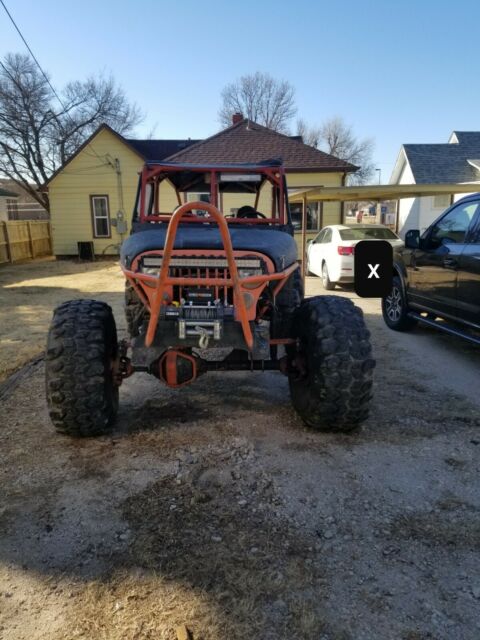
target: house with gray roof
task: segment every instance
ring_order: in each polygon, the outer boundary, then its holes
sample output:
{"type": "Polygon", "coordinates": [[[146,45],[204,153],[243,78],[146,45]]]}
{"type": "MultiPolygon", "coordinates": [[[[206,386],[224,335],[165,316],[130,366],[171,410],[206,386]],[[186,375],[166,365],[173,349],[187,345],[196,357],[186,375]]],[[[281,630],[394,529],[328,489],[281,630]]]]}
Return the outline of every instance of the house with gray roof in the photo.
{"type": "MultiPolygon", "coordinates": [[[[472,193],[480,191],[480,132],[471,132],[453,131],[447,143],[433,144],[405,144],[401,147],[389,184],[419,184],[472,183],[472,193]]],[[[398,228],[403,238],[407,230],[412,229],[424,230],[453,202],[467,194],[452,194],[400,199],[398,206],[398,228]]]]}
{"type": "Polygon", "coordinates": [[[15,206],[18,199],[18,193],[12,191],[4,188],[0,184],[0,222],[5,222],[9,220],[9,211],[11,207],[15,206]]]}

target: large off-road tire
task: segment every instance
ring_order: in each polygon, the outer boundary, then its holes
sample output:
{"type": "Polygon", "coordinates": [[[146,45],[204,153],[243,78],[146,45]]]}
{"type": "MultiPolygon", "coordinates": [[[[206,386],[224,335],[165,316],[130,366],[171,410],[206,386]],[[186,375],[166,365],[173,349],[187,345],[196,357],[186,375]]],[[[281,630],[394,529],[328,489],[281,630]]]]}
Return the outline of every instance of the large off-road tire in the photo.
{"type": "Polygon", "coordinates": [[[48,336],[46,355],[46,381],[47,401],[50,417],[56,430],[72,436],[83,437],[98,435],[107,432],[115,418],[118,407],[118,386],[115,384],[113,366],[118,351],[116,327],[111,308],[105,303],[92,300],[73,300],[62,304],[55,310],[48,336]]]}
{"type": "Polygon", "coordinates": [[[335,282],[331,282],[329,274],[328,269],[326,262],[323,262],[322,267],[322,282],[324,289],[330,291],[335,289],[335,282]]]}
{"type": "Polygon", "coordinates": [[[300,267],[292,273],[287,282],[278,294],[276,302],[277,306],[294,310],[297,308],[303,299],[304,293],[303,281],[300,267]]]}
{"type": "Polygon", "coordinates": [[[130,282],[126,281],[125,286],[125,315],[127,324],[128,332],[131,337],[135,337],[139,335],[141,326],[145,323],[148,323],[149,313],[139,298],[130,282]]]}
{"type": "Polygon", "coordinates": [[[370,334],[365,324],[362,311],[349,299],[333,296],[317,296],[305,300],[294,315],[293,334],[298,343],[297,349],[290,349],[289,379],[292,404],[307,426],[324,431],[347,432],[356,428],[368,417],[369,405],[372,395],[372,380],[375,363],[372,357],[370,334]]]}
{"type": "Polygon", "coordinates": [[[384,320],[388,327],[396,331],[408,331],[412,329],[416,326],[417,322],[414,318],[410,318],[408,315],[409,310],[403,286],[399,276],[393,276],[392,289],[389,295],[382,298],[382,312],[384,320]]]}
{"type": "Polygon", "coordinates": [[[290,335],[292,328],[292,321],[294,313],[301,303],[304,297],[304,292],[303,281],[300,269],[296,269],[291,275],[286,283],[279,293],[276,299],[272,327],[272,337],[277,338],[285,338],[290,335]]]}

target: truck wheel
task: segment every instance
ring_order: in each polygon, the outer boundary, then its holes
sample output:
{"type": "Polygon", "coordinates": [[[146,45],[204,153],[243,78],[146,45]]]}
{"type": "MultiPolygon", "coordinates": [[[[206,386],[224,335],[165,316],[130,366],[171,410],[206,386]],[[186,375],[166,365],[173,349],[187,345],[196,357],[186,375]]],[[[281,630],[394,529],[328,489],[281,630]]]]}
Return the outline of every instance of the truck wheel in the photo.
{"type": "Polygon", "coordinates": [[[390,294],[382,299],[382,312],[384,320],[388,327],[397,331],[408,331],[415,327],[417,323],[415,319],[408,317],[409,310],[401,280],[399,276],[394,276],[390,294]]]}
{"type": "Polygon", "coordinates": [[[303,281],[299,267],[290,276],[288,281],[278,294],[276,302],[277,306],[294,311],[300,304],[304,297],[304,292],[303,281]]]}
{"type": "Polygon", "coordinates": [[[335,283],[331,281],[329,277],[328,268],[326,263],[325,261],[322,265],[322,282],[324,289],[330,291],[335,289],[335,283]]]}
{"type": "Polygon", "coordinates": [[[277,338],[286,338],[290,335],[292,328],[292,319],[296,310],[301,303],[304,297],[304,292],[303,281],[300,269],[296,269],[278,295],[276,300],[275,309],[272,326],[272,337],[277,338]]]}
{"type": "Polygon", "coordinates": [[[118,407],[118,387],[114,381],[113,365],[117,354],[117,336],[115,323],[111,308],[105,303],[92,300],[73,300],[62,304],[55,310],[48,336],[46,355],[46,383],[47,401],[50,417],[56,430],[67,435],[82,437],[98,435],[106,432],[114,420],[118,407]]]}
{"type": "Polygon", "coordinates": [[[297,340],[297,347],[294,353],[290,352],[289,381],[292,404],[305,423],[309,426],[322,431],[345,432],[353,430],[368,417],[372,386],[373,369],[375,365],[371,351],[370,334],[365,324],[362,311],[349,299],[333,296],[317,296],[305,300],[297,311],[294,320],[294,336],[297,340]]]}

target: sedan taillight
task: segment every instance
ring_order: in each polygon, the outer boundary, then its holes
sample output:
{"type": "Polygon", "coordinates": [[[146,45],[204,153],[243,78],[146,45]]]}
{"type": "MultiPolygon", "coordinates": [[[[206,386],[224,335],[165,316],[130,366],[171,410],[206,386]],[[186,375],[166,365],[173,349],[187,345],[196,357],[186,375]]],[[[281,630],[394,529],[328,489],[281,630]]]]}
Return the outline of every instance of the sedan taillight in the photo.
{"type": "Polygon", "coordinates": [[[338,251],[338,254],[341,255],[353,255],[354,253],[354,246],[339,246],[337,247],[338,251]]]}

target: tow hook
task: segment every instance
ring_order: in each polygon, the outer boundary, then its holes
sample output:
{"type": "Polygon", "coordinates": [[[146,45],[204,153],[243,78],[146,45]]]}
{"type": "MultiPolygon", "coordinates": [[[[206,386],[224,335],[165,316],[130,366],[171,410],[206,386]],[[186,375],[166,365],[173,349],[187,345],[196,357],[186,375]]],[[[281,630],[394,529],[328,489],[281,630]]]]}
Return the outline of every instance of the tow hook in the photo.
{"type": "Polygon", "coordinates": [[[207,349],[208,347],[210,337],[208,332],[206,328],[201,326],[195,326],[195,331],[197,331],[200,337],[199,338],[199,348],[202,349],[207,349]]]}

